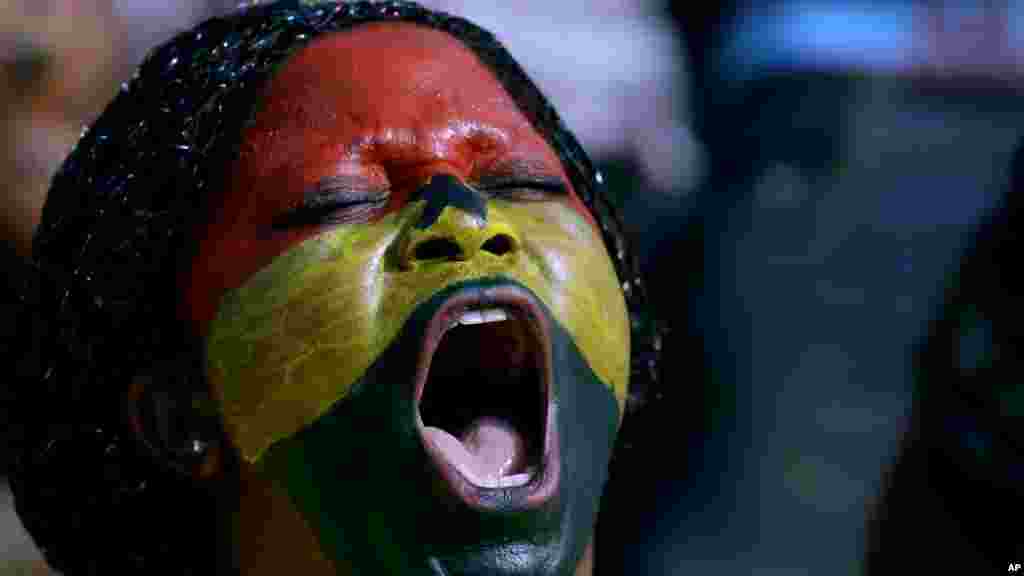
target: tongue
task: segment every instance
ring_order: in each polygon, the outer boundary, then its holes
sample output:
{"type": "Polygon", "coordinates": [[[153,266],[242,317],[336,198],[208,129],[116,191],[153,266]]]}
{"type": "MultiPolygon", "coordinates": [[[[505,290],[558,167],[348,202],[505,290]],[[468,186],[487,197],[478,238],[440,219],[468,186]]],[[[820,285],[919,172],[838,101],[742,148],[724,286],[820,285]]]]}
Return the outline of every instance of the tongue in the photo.
{"type": "Polygon", "coordinates": [[[523,438],[514,428],[505,421],[492,417],[481,417],[474,421],[462,435],[461,441],[442,429],[434,427],[424,427],[425,434],[466,479],[478,486],[491,488],[524,485],[529,479],[529,474],[522,473],[526,463],[526,451],[523,438]]]}

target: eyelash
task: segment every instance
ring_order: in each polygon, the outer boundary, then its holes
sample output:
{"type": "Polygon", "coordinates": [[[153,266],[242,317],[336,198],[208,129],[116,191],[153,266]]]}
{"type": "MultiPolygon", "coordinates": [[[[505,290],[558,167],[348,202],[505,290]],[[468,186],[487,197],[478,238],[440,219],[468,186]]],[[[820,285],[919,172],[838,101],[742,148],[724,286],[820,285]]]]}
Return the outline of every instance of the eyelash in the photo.
{"type": "Polygon", "coordinates": [[[321,221],[321,223],[330,225],[360,223],[368,221],[381,209],[387,206],[388,196],[372,198],[362,202],[344,204],[327,209],[321,221]]]}
{"type": "Polygon", "coordinates": [[[554,195],[549,191],[534,188],[520,187],[514,188],[506,188],[487,191],[490,197],[496,199],[510,201],[516,201],[529,202],[550,200],[554,195]]]}
{"type": "Polygon", "coordinates": [[[562,183],[532,182],[511,182],[492,186],[481,189],[491,197],[504,200],[523,201],[542,201],[567,195],[562,183]]]}
{"type": "MultiPolygon", "coordinates": [[[[279,216],[272,224],[273,229],[278,230],[309,226],[327,226],[362,223],[367,222],[383,208],[387,206],[390,196],[389,192],[360,195],[349,190],[343,190],[345,200],[328,200],[317,206],[304,206],[279,216]]],[[[532,202],[549,200],[566,195],[566,190],[562,184],[557,182],[507,182],[479,189],[491,198],[508,201],[532,202]]],[[[321,195],[328,196],[332,195],[332,190],[324,190],[321,195]]]]}
{"type": "Polygon", "coordinates": [[[360,196],[351,193],[344,201],[325,201],[322,205],[301,207],[280,216],[272,223],[272,228],[279,230],[298,227],[331,225],[359,223],[368,221],[374,214],[387,205],[389,193],[360,196]]]}

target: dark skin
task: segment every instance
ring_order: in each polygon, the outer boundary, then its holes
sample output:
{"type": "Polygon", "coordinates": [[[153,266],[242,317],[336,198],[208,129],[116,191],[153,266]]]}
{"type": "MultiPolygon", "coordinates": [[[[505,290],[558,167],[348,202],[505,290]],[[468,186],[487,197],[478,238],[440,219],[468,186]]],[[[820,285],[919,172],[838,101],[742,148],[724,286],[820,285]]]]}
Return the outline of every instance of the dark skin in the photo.
{"type": "MultiPolygon", "coordinates": [[[[320,463],[334,457],[330,443],[382,442],[374,454],[395,450],[397,462],[418,462],[419,453],[403,452],[401,432],[393,443],[358,423],[360,410],[389,405],[390,367],[401,363],[410,323],[426,299],[454,286],[476,286],[495,277],[526,288],[538,298],[571,359],[555,373],[587,381],[583,393],[567,392],[562,398],[579,398],[596,431],[614,429],[622,412],[628,360],[628,327],[621,291],[593,220],[574,193],[559,160],[492,75],[464,46],[446,34],[409,24],[371,24],[321,39],[297,53],[271,79],[253,124],[245,131],[240,155],[229,171],[229,187],[199,235],[199,251],[185,280],[185,314],[208,343],[212,387],[224,413],[229,436],[241,456],[242,494],[236,521],[237,563],[244,573],[350,574],[361,570],[359,551],[345,552],[352,535],[329,517],[318,517],[324,481],[302,465],[304,457],[320,463]],[[448,261],[423,260],[415,247],[442,236],[458,245],[461,257],[448,261]],[[344,399],[359,410],[342,405],[357,423],[341,418],[335,404],[344,399]],[[487,250],[486,241],[504,237],[504,250],[487,250]]],[[[574,524],[571,548],[542,548],[550,558],[579,558],[576,574],[590,573],[590,528],[584,518],[582,530],[574,524]]],[[[549,533],[552,514],[572,516],[562,508],[540,507],[509,520],[518,530],[536,520],[549,533]]],[[[466,565],[491,566],[486,545],[466,565]]],[[[570,501],[564,490],[587,476],[574,473],[555,500],[570,501]]],[[[583,429],[562,434],[573,442],[588,436],[583,429]]],[[[503,530],[490,515],[481,526],[503,530]]],[[[345,490],[367,492],[353,479],[345,490]]],[[[553,573],[566,574],[574,567],[560,565],[553,573]]],[[[607,455],[592,459],[602,471],[607,455]]],[[[498,547],[492,552],[500,556],[515,548],[498,547]]],[[[404,463],[386,469],[401,475],[404,463]]],[[[566,421],[580,420],[567,408],[566,421]]],[[[392,428],[406,426],[400,414],[392,428]]]]}

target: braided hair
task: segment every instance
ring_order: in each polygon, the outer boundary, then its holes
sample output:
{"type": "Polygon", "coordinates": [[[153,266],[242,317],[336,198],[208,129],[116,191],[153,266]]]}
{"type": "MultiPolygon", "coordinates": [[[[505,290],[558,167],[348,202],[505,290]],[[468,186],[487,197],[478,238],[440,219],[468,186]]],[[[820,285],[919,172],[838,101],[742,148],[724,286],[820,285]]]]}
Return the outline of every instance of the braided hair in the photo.
{"type": "Polygon", "coordinates": [[[490,69],[535,129],[557,153],[579,197],[595,217],[621,283],[632,318],[631,406],[656,383],[661,331],[648,312],[645,289],[616,211],[605,195],[601,175],[541,92],[493,35],[466,20],[403,1],[310,4],[293,0],[249,7],[203,23],[156,48],[86,132],[54,177],[33,244],[33,276],[24,290],[20,332],[24,348],[19,365],[17,447],[11,470],[11,484],[21,519],[52,567],[69,575],[133,572],[185,574],[211,572],[221,563],[216,518],[219,495],[232,488],[228,479],[201,481],[163,466],[135,437],[123,418],[122,401],[138,372],[155,365],[166,367],[163,377],[204,385],[190,350],[196,347],[177,315],[177,274],[188,261],[194,242],[190,235],[223,185],[224,168],[236,155],[242,132],[267,77],[293,53],[318,36],[372,22],[408,22],[446,32],[467,47],[490,69]]]}

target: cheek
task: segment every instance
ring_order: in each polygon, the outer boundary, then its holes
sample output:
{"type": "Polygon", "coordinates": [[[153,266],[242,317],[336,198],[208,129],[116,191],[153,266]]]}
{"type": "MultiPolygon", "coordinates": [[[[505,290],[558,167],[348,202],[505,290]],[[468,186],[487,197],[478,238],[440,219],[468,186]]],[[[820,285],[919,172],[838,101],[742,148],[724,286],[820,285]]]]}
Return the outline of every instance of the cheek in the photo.
{"type": "Polygon", "coordinates": [[[323,234],[294,246],[225,296],[210,326],[207,342],[208,370],[212,387],[221,402],[227,428],[244,458],[253,462],[265,448],[316,417],[347,394],[348,390],[378,355],[375,339],[379,329],[374,320],[379,304],[374,286],[395,231],[395,226],[378,225],[323,234]]]}
{"type": "Polygon", "coordinates": [[[208,369],[212,385],[222,405],[226,425],[244,459],[255,462],[270,445],[289,436],[316,419],[348,394],[351,387],[389,346],[416,305],[451,283],[485,277],[505,276],[523,283],[542,299],[569,334],[596,375],[613,390],[621,409],[628,378],[629,338],[625,304],[604,245],[588,222],[567,204],[543,203],[525,204],[495,203],[494,213],[519,231],[523,244],[522,258],[508,263],[500,258],[408,273],[392,269],[388,255],[409,212],[401,212],[370,225],[341,228],[303,241],[287,250],[221,299],[207,336],[208,369]]]}
{"type": "Polygon", "coordinates": [[[240,286],[261,269],[267,266],[276,258],[294,248],[315,234],[315,230],[295,230],[284,232],[273,232],[269,230],[255,233],[249,228],[237,232],[232,230],[224,231],[212,226],[202,232],[207,238],[200,242],[200,248],[189,269],[179,280],[183,296],[178,316],[191,322],[197,335],[205,335],[211,322],[216,315],[221,298],[230,290],[240,286]]]}
{"type": "Polygon", "coordinates": [[[585,215],[578,212],[572,201],[563,203],[541,202],[510,205],[508,209],[514,215],[515,225],[522,234],[524,247],[529,257],[537,261],[552,284],[573,292],[597,290],[604,295],[607,285],[617,285],[616,276],[602,241],[585,215]]]}
{"type": "Polygon", "coordinates": [[[594,227],[569,205],[554,203],[508,205],[505,209],[521,233],[527,257],[534,262],[547,281],[548,293],[542,295],[571,336],[592,368],[614,389],[618,401],[623,404],[628,383],[629,326],[624,297],[611,261],[594,227]]]}

